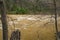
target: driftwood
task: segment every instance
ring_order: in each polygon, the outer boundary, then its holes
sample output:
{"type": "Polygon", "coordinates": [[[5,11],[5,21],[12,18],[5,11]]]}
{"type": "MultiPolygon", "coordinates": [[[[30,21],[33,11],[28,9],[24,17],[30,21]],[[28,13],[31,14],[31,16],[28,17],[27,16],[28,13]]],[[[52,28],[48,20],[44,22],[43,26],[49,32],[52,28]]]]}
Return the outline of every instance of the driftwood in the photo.
{"type": "Polygon", "coordinates": [[[60,38],[60,32],[57,33],[59,40],[60,38]]]}
{"type": "Polygon", "coordinates": [[[11,35],[10,40],[20,40],[20,31],[18,30],[14,31],[13,31],[11,35]]]}

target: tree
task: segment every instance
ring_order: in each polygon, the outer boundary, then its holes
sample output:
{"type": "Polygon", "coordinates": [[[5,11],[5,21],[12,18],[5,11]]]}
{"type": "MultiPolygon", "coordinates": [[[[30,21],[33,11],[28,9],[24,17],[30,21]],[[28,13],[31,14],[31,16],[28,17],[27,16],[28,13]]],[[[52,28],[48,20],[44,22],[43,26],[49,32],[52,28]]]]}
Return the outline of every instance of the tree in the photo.
{"type": "Polygon", "coordinates": [[[8,40],[8,31],[7,24],[6,13],[6,9],[4,0],[2,0],[1,2],[0,0],[0,4],[1,14],[1,18],[3,31],[3,40],[8,40]]]}

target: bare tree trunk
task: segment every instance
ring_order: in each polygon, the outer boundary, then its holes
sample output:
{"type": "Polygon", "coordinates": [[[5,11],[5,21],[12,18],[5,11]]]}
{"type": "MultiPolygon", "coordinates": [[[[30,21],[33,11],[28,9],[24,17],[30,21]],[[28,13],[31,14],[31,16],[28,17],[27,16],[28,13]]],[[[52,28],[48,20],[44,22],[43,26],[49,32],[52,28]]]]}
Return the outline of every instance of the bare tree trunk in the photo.
{"type": "Polygon", "coordinates": [[[6,13],[6,9],[4,0],[2,0],[1,2],[0,0],[0,4],[1,14],[1,18],[3,31],[3,40],[8,40],[8,31],[7,24],[6,13]]]}
{"type": "Polygon", "coordinates": [[[58,29],[57,18],[57,11],[56,7],[57,9],[56,4],[56,0],[52,0],[54,1],[54,8],[55,18],[55,22],[56,34],[56,40],[60,40],[58,38],[58,29]]]}

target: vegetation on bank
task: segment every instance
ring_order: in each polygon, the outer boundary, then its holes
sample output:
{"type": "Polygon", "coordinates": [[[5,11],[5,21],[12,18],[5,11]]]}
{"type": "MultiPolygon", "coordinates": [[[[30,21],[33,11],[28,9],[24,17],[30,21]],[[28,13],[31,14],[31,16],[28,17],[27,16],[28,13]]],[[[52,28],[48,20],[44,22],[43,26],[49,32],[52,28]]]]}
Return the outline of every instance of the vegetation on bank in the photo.
{"type": "Polygon", "coordinates": [[[51,3],[49,4],[45,2],[47,1],[44,1],[40,0],[42,1],[38,0],[33,1],[33,0],[32,1],[28,0],[30,1],[26,0],[8,0],[4,1],[6,2],[7,13],[10,14],[28,14],[32,13],[37,14],[37,12],[40,13],[40,12],[44,12],[45,15],[46,12],[51,13],[54,11],[53,7],[51,3]]]}
{"type": "MultiPolygon", "coordinates": [[[[52,3],[52,1],[49,1],[47,2],[46,0],[45,1],[42,1],[42,0],[35,0],[33,1],[33,0],[32,1],[29,0],[29,1],[28,0],[5,0],[6,3],[7,12],[8,14],[39,14],[42,13],[42,14],[54,14],[54,3],[52,3]],[[49,3],[48,2],[49,2],[49,3]]],[[[1,13],[1,12],[0,12],[1,13]]]]}

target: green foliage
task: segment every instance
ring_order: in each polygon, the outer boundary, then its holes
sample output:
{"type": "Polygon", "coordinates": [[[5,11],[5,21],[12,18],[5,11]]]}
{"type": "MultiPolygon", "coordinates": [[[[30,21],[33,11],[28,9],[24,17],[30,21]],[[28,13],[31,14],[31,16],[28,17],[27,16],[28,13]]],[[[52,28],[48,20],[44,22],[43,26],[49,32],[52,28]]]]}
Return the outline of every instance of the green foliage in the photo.
{"type": "Polygon", "coordinates": [[[31,14],[31,12],[33,13],[40,12],[38,13],[43,12],[50,12],[50,13],[54,11],[54,9],[53,11],[51,7],[50,9],[50,5],[46,4],[44,1],[38,0],[33,1],[33,2],[29,0],[11,0],[7,2],[9,3],[5,4],[9,7],[6,9],[10,12],[7,13],[14,14],[29,14],[29,11],[31,14]],[[20,1],[18,3],[15,1],[20,1]]]}
{"type": "Polygon", "coordinates": [[[27,14],[28,12],[28,10],[27,9],[18,7],[16,11],[17,15],[18,13],[23,14],[27,14]]]}
{"type": "Polygon", "coordinates": [[[11,10],[10,13],[11,14],[27,14],[28,13],[28,9],[22,7],[18,7],[15,5],[14,5],[11,10]]]}

